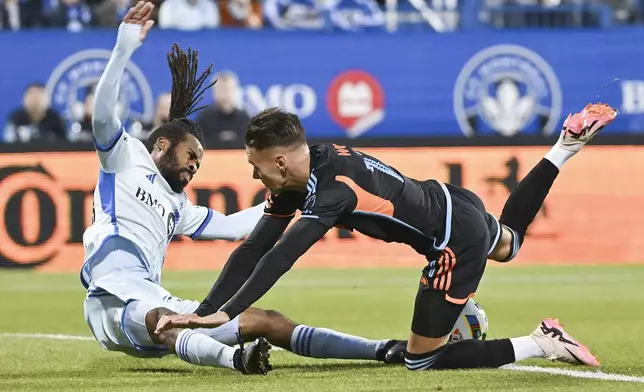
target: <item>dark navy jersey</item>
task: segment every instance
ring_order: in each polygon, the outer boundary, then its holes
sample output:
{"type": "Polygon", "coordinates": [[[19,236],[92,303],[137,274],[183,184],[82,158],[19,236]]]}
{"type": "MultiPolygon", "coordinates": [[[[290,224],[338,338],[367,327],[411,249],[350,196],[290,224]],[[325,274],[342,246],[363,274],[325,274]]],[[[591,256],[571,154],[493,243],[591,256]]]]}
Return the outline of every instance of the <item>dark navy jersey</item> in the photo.
{"type": "Polygon", "coordinates": [[[286,191],[269,197],[264,216],[249,237],[234,251],[214,286],[198,310],[198,314],[203,316],[220,309],[232,318],[241,313],[263,296],[294,263],[332,227],[336,226],[358,231],[368,236],[390,242],[406,243],[431,260],[444,249],[449,239],[451,216],[451,199],[445,185],[434,180],[420,181],[410,178],[375,158],[344,146],[323,144],[310,147],[310,173],[306,192],[286,191]],[[302,210],[302,217],[280,238],[297,210],[302,210]]]}
{"type": "Polygon", "coordinates": [[[335,226],[357,231],[370,237],[390,242],[406,243],[423,255],[441,245],[445,236],[446,192],[442,184],[434,180],[420,181],[407,177],[392,167],[373,157],[350,148],[333,144],[322,144],[310,146],[311,162],[310,174],[306,193],[302,192],[288,191],[278,195],[270,195],[265,214],[284,217],[294,215],[296,210],[302,211],[301,219],[315,220],[328,228],[335,226]]]}

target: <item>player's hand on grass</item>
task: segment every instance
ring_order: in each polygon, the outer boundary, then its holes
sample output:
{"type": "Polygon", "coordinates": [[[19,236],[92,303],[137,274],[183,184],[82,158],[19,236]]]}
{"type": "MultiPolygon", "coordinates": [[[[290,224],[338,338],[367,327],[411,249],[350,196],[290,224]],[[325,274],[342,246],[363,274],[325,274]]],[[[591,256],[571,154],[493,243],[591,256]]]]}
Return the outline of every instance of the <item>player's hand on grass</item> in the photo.
{"type": "Polygon", "coordinates": [[[142,42],[146,37],[147,33],[155,23],[151,20],[153,9],[154,11],[154,4],[150,2],[144,1],[139,1],[137,4],[130,8],[128,12],[123,19],[123,22],[127,24],[136,25],[140,26],[141,30],[139,34],[139,40],[142,42]]]}
{"type": "Polygon", "coordinates": [[[157,325],[155,332],[157,334],[170,329],[177,328],[216,328],[230,321],[229,316],[224,312],[219,312],[203,317],[201,317],[194,313],[179,315],[176,314],[172,315],[166,315],[162,316],[157,325]]]}

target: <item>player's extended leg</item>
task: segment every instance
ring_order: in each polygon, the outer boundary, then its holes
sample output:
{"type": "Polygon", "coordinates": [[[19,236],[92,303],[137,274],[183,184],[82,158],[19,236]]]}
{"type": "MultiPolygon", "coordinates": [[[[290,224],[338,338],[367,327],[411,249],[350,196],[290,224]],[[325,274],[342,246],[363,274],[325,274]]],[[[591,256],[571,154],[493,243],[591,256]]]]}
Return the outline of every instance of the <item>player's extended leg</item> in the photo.
{"type": "Polygon", "coordinates": [[[566,334],[558,322],[551,320],[544,321],[533,335],[514,339],[482,340],[465,340],[448,345],[448,338],[469,297],[474,294],[483,275],[490,244],[490,234],[483,204],[474,194],[461,188],[449,188],[452,201],[451,236],[447,247],[439,258],[432,257],[422,276],[415,302],[411,331],[404,362],[409,370],[498,367],[519,360],[535,357],[551,358],[567,362],[595,366],[599,364],[588,350],[566,334]]]}
{"type": "Polygon", "coordinates": [[[176,313],[166,308],[155,308],[150,310],[148,305],[141,301],[135,301],[127,304],[123,311],[123,325],[130,318],[134,319],[133,328],[129,328],[131,333],[137,334],[136,326],[141,324],[138,320],[141,314],[145,314],[145,324],[146,331],[140,331],[141,334],[147,333],[154,343],[165,346],[183,360],[191,364],[210,366],[235,368],[245,374],[266,374],[271,368],[268,358],[269,343],[263,338],[258,338],[254,343],[247,347],[242,346],[237,349],[224,344],[202,333],[198,330],[194,331],[189,329],[171,329],[155,335],[155,330],[159,320],[163,315],[176,313]]]}
{"type": "Polygon", "coordinates": [[[503,225],[501,236],[496,246],[489,256],[490,259],[502,262],[510,261],[516,256],[523,242],[528,226],[532,223],[543,203],[552,185],[564,163],[583,148],[599,131],[615,119],[617,112],[607,105],[601,104],[588,105],[580,112],[569,116],[564,123],[559,140],[539,163],[528,174],[511,194],[505,204],[499,222],[503,225]]]}
{"type": "Polygon", "coordinates": [[[404,345],[394,349],[399,340],[372,340],[350,335],[324,328],[318,328],[295,323],[279,312],[272,310],[264,310],[256,308],[250,308],[239,316],[223,326],[208,331],[204,329],[197,329],[196,332],[202,332],[223,343],[231,343],[231,335],[240,330],[246,339],[254,339],[258,337],[266,337],[271,344],[285,349],[301,356],[321,358],[377,360],[387,363],[401,363],[404,350],[404,345]]]}
{"type": "Polygon", "coordinates": [[[445,300],[443,293],[428,290],[418,294],[416,305],[430,306],[430,313],[415,311],[413,328],[416,332],[411,333],[405,358],[406,367],[410,370],[489,368],[494,368],[530,358],[545,358],[578,365],[599,366],[599,363],[589,350],[564,331],[563,326],[555,319],[545,319],[531,335],[509,339],[483,340],[464,340],[451,344],[447,344],[452,321],[455,323],[462,309],[462,305],[454,304],[445,300]],[[416,314],[424,320],[433,320],[438,322],[428,329],[418,330],[421,326],[416,319],[416,314]],[[436,336],[446,334],[441,337],[422,336],[427,335],[436,336]]]}

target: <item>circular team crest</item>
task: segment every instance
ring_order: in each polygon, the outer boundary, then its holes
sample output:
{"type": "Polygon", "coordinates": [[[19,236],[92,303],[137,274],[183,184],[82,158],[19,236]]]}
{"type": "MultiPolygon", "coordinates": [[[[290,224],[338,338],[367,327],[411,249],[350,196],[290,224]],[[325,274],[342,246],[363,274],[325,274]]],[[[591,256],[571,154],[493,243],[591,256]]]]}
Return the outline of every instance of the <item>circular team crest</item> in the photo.
{"type": "Polygon", "coordinates": [[[384,94],[381,85],[373,76],[366,72],[358,70],[350,70],[339,75],[332,81],[327,93],[327,108],[333,121],[345,130],[348,137],[353,138],[357,137],[369,130],[379,123],[383,121],[385,115],[384,106],[384,94]]]}
{"type": "Polygon", "coordinates": [[[468,136],[488,134],[498,134],[509,137],[521,133],[547,136],[553,133],[557,127],[560,119],[562,107],[562,91],[556,76],[549,64],[538,54],[524,47],[513,45],[498,45],[483,50],[474,55],[465,65],[458,76],[454,91],[454,109],[457,120],[463,133],[468,136]]]}
{"type": "MultiPolygon", "coordinates": [[[[92,91],[106,67],[111,54],[109,50],[90,49],[74,53],[65,59],[56,67],[47,81],[46,90],[52,107],[64,116],[69,121],[79,120],[82,116],[82,107],[88,93],[92,91]]],[[[153,118],[154,108],[153,97],[149,84],[142,71],[130,60],[121,79],[118,102],[117,112],[123,123],[127,120],[136,120],[148,123],[153,118]]]]}
{"type": "Polygon", "coordinates": [[[172,238],[174,235],[175,227],[176,229],[177,220],[176,216],[174,212],[170,212],[168,215],[167,222],[167,238],[168,242],[172,240],[172,238]]]}

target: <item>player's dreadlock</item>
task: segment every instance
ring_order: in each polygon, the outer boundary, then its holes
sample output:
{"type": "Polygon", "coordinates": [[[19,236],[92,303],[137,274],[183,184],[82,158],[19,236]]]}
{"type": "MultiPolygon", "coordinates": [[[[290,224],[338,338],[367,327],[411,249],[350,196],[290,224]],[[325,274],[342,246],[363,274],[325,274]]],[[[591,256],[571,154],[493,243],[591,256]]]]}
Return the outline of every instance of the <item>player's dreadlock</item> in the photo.
{"type": "Polygon", "coordinates": [[[215,84],[216,80],[204,87],[202,87],[211,74],[213,63],[198,77],[198,51],[193,51],[191,47],[185,52],[175,43],[167,58],[172,77],[171,105],[169,115],[169,122],[156,129],[148,138],[146,144],[147,148],[151,153],[158,138],[164,137],[171,141],[174,145],[185,138],[186,134],[191,134],[197,138],[203,146],[204,138],[201,126],[186,117],[202,109],[207,106],[196,107],[202,99],[204,92],[215,84]]]}
{"type": "Polygon", "coordinates": [[[198,51],[193,51],[190,46],[187,55],[176,43],[173,46],[172,51],[167,57],[169,66],[172,74],[172,100],[170,110],[170,119],[186,118],[191,114],[206,107],[204,105],[195,109],[195,107],[203,98],[203,93],[209,88],[214,85],[216,81],[202,88],[203,84],[211,73],[212,65],[211,63],[206,71],[197,78],[198,66],[198,51]]]}

